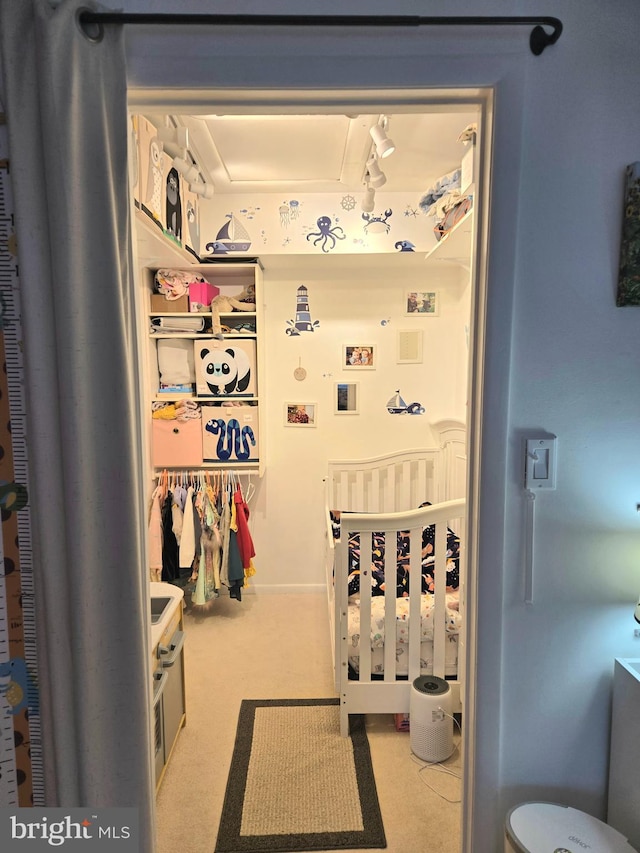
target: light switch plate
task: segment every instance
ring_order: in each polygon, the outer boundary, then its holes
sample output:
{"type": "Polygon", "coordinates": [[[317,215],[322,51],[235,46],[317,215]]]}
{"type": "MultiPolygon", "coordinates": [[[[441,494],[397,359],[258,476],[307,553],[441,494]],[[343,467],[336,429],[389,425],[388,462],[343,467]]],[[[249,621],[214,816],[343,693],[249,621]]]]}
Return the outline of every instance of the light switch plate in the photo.
{"type": "Polygon", "coordinates": [[[547,439],[526,439],[525,488],[534,491],[542,489],[556,489],[556,472],[557,438],[547,439]]]}

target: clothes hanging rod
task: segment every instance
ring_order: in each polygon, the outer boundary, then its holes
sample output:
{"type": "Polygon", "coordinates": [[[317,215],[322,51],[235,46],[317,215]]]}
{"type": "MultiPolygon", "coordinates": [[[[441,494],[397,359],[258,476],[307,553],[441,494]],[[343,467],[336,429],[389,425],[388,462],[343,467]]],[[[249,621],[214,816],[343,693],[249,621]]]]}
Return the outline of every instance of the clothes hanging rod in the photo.
{"type": "Polygon", "coordinates": [[[161,25],[217,26],[292,27],[378,27],[382,28],[399,27],[445,26],[533,26],[530,36],[530,49],[534,55],[539,56],[546,47],[555,43],[559,38],[563,29],[562,22],[558,18],[546,16],[473,16],[351,15],[300,15],[149,13],[98,12],[82,8],[78,13],[78,22],[84,33],[93,40],[102,37],[90,29],[92,25],[100,27],[107,24],[138,24],[154,26],[161,25]],[[545,27],[552,29],[548,33],[545,27]]]}

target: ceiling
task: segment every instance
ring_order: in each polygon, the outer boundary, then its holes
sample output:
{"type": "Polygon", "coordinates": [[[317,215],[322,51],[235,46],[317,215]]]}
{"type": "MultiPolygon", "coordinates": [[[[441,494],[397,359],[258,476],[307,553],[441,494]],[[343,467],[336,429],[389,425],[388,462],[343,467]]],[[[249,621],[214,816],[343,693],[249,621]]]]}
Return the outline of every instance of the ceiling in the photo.
{"type": "MultiPolygon", "coordinates": [[[[168,121],[188,126],[190,153],[199,166],[206,182],[212,182],[216,194],[311,192],[315,193],[354,192],[363,190],[366,165],[372,151],[372,139],[368,130],[382,119],[380,114],[307,114],[303,115],[242,115],[174,116],[168,121]]],[[[424,191],[441,176],[460,164],[465,147],[457,138],[468,125],[478,119],[473,107],[457,106],[455,110],[441,107],[425,113],[387,113],[387,132],[396,145],[396,152],[378,163],[388,178],[383,191],[424,191]]],[[[168,119],[163,116],[149,116],[155,124],[164,124],[168,119]]]]}

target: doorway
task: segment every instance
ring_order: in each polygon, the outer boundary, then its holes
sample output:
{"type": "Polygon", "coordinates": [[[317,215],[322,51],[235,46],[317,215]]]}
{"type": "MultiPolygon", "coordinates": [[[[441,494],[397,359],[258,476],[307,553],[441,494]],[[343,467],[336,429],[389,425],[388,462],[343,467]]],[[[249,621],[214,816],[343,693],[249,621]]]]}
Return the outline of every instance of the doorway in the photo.
{"type": "MultiPolygon", "coordinates": [[[[277,95],[237,94],[237,101],[230,105],[227,99],[224,105],[225,112],[250,118],[267,113],[276,116],[315,113],[319,115],[343,115],[346,109],[352,115],[419,115],[428,109],[443,113],[474,110],[478,117],[478,138],[476,152],[475,209],[478,214],[474,221],[472,240],[474,258],[478,256],[480,242],[487,239],[483,232],[489,185],[488,162],[491,100],[489,92],[484,94],[459,92],[453,102],[451,92],[439,96],[431,91],[423,93],[422,98],[413,92],[378,93],[374,100],[369,93],[358,93],[347,105],[337,93],[326,92],[312,98],[306,93],[292,102],[291,96],[279,103],[277,95]]],[[[482,326],[484,291],[482,264],[471,263],[467,271],[469,277],[468,326],[465,333],[468,338],[468,358],[465,368],[466,379],[465,404],[468,408],[469,447],[477,446],[479,439],[477,428],[478,416],[474,410],[475,402],[482,397],[481,376],[483,331],[482,326]]],[[[465,753],[464,762],[465,772],[473,762],[474,723],[473,716],[475,643],[470,629],[464,651],[465,753]]],[[[216,110],[216,98],[213,92],[208,100],[200,94],[197,112],[192,104],[176,105],[180,98],[172,92],[172,104],[166,103],[166,114],[196,116],[213,114],[216,110]]],[[[476,547],[471,540],[467,551],[469,582],[465,591],[468,625],[474,625],[475,591],[474,576],[476,547]]],[[[130,93],[131,112],[163,114],[162,103],[146,104],[143,90],[130,93]]],[[[467,480],[469,514],[474,513],[474,475],[470,469],[467,480]]],[[[282,276],[283,260],[272,258],[272,269],[282,276]]],[[[467,782],[465,790],[466,808],[472,793],[467,782]]],[[[477,527],[472,523],[466,523],[469,534],[473,536],[477,527]]],[[[269,261],[265,260],[266,271],[269,275],[269,261]]],[[[332,227],[342,227],[333,222],[332,227]]],[[[260,257],[259,248],[255,254],[260,257]]]]}

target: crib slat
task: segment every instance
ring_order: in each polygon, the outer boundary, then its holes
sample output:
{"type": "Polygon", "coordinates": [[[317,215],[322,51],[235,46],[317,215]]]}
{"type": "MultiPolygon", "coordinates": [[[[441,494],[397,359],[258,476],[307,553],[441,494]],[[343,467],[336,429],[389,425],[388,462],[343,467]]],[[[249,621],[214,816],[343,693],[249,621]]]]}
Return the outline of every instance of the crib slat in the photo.
{"type": "Polygon", "coordinates": [[[411,682],[420,675],[420,650],[421,628],[421,564],[422,528],[413,528],[410,532],[409,613],[409,654],[408,669],[409,681],[411,682]]]}
{"type": "Polygon", "coordinates": [[[447,538],[447,522],[441,521],[436,525],[435,546],[435,565],[434,569],[435,579],[434,604],[434,640],[433,644],[434,658],[434,670],[433,674],[441,678],[445,678],[445,644],[447,640],[446,629],[446,560],[447,538]]]}
{"type": "Polygon", "coordinates": [[[388,512],[397,510],[396,494],[397,490],[396,487],[395,466],[386,466],[385,470],[387,479],[387,486],[385,490],[384,511],[388,512]]]}
{"type": "Polygon", "coordinates": [[[412,506],[411,500],[412,470],[412,462],[406,459],[402,464],[398,472],[400,476],[400,492],[398,509],[403,510],[408,510],[416,507],[412,506]]]}
{"type": "Polygon", "coordinates": [[[396,607],[397,545],[397,530],[388,530],[384,533],[385,551],[385,587],[384,602],[385,624],[384,629],[385,633],[384,652],[384,681],[396,681],[396,607]]]}
{"type": "Polygon", "coordinates": [[[360,644],[359,667],[359,682],[371,681],[371,566],[372,559],[371,533],[360,533],[360,644]]]}
{"type": "Polygon", "coordinates": [[[372,470],[371,476],[370,506],[369,511],[376,513],[380,511],[380,469],[377,467],[372,470]]]}
{"type": "Polygon", "coordinates": [[[364,471],[357,471],[355,479],[355,492],[353,505],[358,512],[365,512],[369,510],[365,503],[364,475],[364,471]]]}
{"type": "Polygon", "coordinates": [[[428,500],[427,481],[427,460],[423,458],[418,460],[417,465],[416,487],[417,491],[416,499],[413,506],[418,507],[425,501],[428,500]]]}

